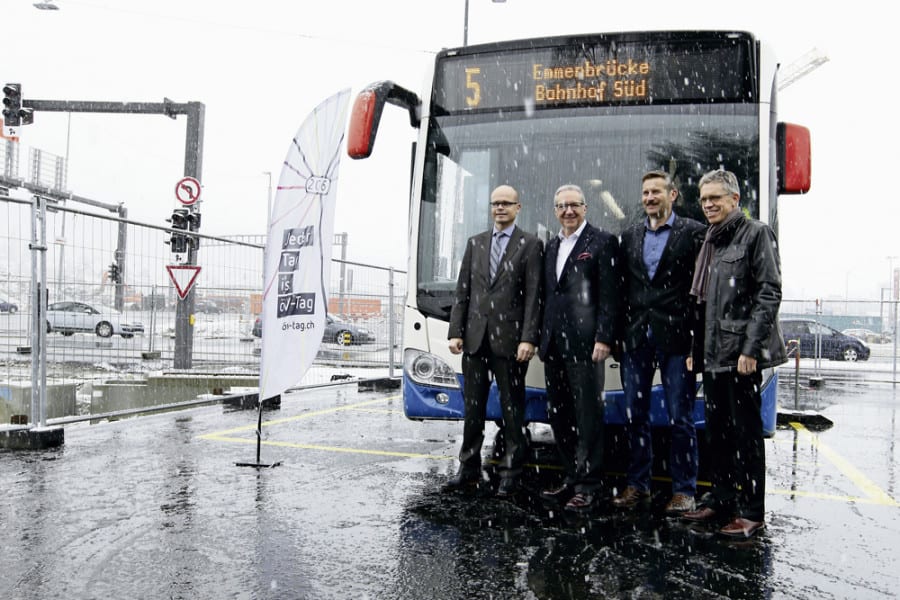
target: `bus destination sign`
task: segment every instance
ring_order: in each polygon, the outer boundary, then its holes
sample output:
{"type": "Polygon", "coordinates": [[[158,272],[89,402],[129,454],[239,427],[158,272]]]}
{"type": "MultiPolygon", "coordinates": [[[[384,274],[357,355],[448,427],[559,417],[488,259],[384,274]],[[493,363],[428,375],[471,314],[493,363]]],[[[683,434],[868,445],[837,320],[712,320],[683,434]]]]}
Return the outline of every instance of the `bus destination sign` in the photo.
{"type": "Polygon", "coordinates": [[[438,55],[434,100],[438,113],[454,113],[478,110],[520,109],[569,106],[695,102],[753,102],[756,95],[752,77],[754,56],[752,39],[748,36],[735,39],[721,38],[661,41],[641,41],[579,40],[563,46],[496,49],[459,55],[438,55]]]}

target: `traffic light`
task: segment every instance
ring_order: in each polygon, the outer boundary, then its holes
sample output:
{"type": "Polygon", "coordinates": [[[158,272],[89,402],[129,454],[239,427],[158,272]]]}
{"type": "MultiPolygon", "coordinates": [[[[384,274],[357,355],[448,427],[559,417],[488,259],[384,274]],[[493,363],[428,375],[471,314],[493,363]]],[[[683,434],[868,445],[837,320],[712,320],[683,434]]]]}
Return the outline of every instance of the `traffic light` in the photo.
{"type": "Polygon", "coordinates": [[[114,283],[120,283],[120,276],[119,265],[116,263],[111,263],[109,266],[109,270],[108,272],[110,281],[114,283]]]}
{"type": "Polygon", "coordinates": [[[201,220],[201,214],[198,212],[190,212],[187,216],[188,223],[190,231],[195,232],[199,231],[201,220]]]}
{"type": "MultiPolygon", "coordinates": [[[[186,209],[175,209],[172,214],[171,218],[166,220],[171,222],[171,228],[175,230],[187,230],[189,225],[188,220],[189,211],[186,209]]],[[[177,231],[173,231],[169,241],[171,251],[177,253],[183,253],[187,251],[188,243],[188,239],[186,235],[177,231]]]]}
{"type": "Polygon", "coordinates": [[[21,104],[21,85],[17,83],[9,83],[3,86],[4,97],[3,102],[4,107],[2,112],[4,119],[4,125],[11,127],[16,127],[20,126],[22,121],[20,116],[21,104]]]}

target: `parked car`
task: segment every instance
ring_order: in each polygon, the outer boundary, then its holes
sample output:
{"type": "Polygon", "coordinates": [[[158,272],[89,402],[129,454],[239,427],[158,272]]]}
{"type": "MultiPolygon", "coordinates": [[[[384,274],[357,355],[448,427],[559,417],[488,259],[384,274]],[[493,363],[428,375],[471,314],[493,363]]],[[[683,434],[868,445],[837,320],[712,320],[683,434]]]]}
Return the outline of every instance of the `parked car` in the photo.
{"type": "MultiPolygon", "coordinates": [[[[326,317],[325,328],[323,335],[323,341],[342,345],[351,345],[367,343],[371,343],[375,341],[375,337],[373,333],[366,329],[341,320],[328,314],[326,317]]],[[[258,317],[255,321],[251,332],[253,336],[260,337],[262,336],[261,318],[258,317]]]]}
{"type": "Polygon", "coordinates": [[[880,334],[868,329],[860,328],[852,328],[841,331],[843,334],[855,337],[867,343],[890,343],[891,339],[890,335],[885,332],[880,334]]]}
{"type": "Polygon", "coordinates": [[[374,335],[368,330],[340,320],[327,314],[323,337],[323,341],[344,345],[370,343],[375,341],[374,335]]]}
{"type": "Polygon", "coordinates": [[[112,309],[99,310],[90,305],[81,302],[63,301],[50,304],[47,309],[47,333],[58,332],[65,336],[72,335],[77,332],[92,332],[101,337],[107,338],[115,334],[120,335],[124,338],[132,338],[135,334],[144,332],[144,326],[138,322],[124,322],[122,314],[112,309]]]}
{"type": "Polygon", "coordinates": [[[781,319],[780,324],[785,341],[790,349],[791,343],[799,343],[801,357],[810,358],[816,357],[816,338],[820,338],[820,356],[831,360],[860,361],[868,360],[870,353],[870,348],[865,342],[855,337],[847,335],[835,329],[811,319],[781,319]]]}
{"type": "Polygon", "coordinates": [[[0,312],[15,314],[19,308],[17,304],[8,299],[4,299],[0,298],[0,312]]]}
{"type": "Polygon", "coordinates": [[[209,300],[199,299],[195,301],[194,308],[194,312],[199,313],[218,314],[222,312],[221,308],[214,302],[209,300]]]}

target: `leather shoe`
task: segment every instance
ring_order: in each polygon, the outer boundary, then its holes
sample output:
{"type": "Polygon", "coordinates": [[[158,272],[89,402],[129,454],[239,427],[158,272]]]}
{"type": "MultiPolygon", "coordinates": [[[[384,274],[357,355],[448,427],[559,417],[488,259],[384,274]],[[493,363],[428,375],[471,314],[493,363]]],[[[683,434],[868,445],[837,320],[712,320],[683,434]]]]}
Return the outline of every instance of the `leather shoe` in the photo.
{"type": "Polygon", "coordinates": [[[681,518],[688,521],[701,523],[708,522],[716,518],[717,514],[715,510],[706,506],[701,506],[696,510],[684,512],[681,516],[681,518]]]}
{"type": "Polygon", "coordinates": [[[516,480],[512,478],[501,478],[496,492],[496,496],[502,498],[507,498],[513,496],[518,490],[518,485],[516,480]]]}
{"type": "Polygon", "coordinates": [[[619,508],[631,509],[636,507],[640,503],[645,503],[650,499],[650,495],[649,491],[642,491],[632,486],[627,486],[623,491],[612,499],[612,503],[614,507],[619,508]]]}
{"type": "Polygon", "coordinates": [[[751,537],[764,527],[764,521],[755,521],[740,517],[736,517],[722,528],[718,530],[718,533],[727,537],[746,539],[751,537]]]}
{"type": "Polygon", "coordinates": [[[596,498],[595,494],[588,492],[578,492],[565,505],[565,510],[574,512],[583,513],[591,511],[595,507],[596,501],[595,503],[596,498]]]}
{"type": "Polygon", "coordinates": [[[693,497],[685,494],[674,494],[670,501],[665,507],[665,513],[669,515],[676,516],[692,511],[696,509],[695,501],[693,497]]]}
{"type": "Polygon", "coordinates": [[[568,484],[564,484],[556,488],[554,488],[541,491],[540,496],[543,500],[551,501],[560,503],[567,502],[574,494],[574,490],[572,486],[568,484]]]}
{"type": "Polygon", "coordinates": [[[446,482],[441,488],[443,492],[448,493],[470,490],[474,490],[478,486],[480,479],[478,475],[458,473],[458,474],[446,482]]]}

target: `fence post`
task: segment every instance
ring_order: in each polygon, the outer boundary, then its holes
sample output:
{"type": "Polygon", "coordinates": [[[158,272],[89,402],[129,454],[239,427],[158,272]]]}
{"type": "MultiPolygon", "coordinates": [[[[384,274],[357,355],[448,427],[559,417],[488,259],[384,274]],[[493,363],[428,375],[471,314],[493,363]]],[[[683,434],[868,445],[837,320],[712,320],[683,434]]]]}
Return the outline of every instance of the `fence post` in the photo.
{"type": "Polygon", "coordinates": [[[33,296],[32,303],[32,342],[31,364],[32,374],[30,419],[32,424],[44,427],[46,419],[46,353],[45,348],[46,338],[45,313],[47,308],[46,271],[46,211],[45,200],[36,194],[33,198],[31,242],[29,246],[31,257],[31,283],[33,296]]]}
{"type": "Polygon", "coordinates": [[[388,321],[389,319],[388,332],[389,341],[388,356],[389,378],[393,378],[394,362],[395,334],[394,295],[394,270],[391,266],[389,270],[388,295],[389,299],[388,308],[388,321]]]}

